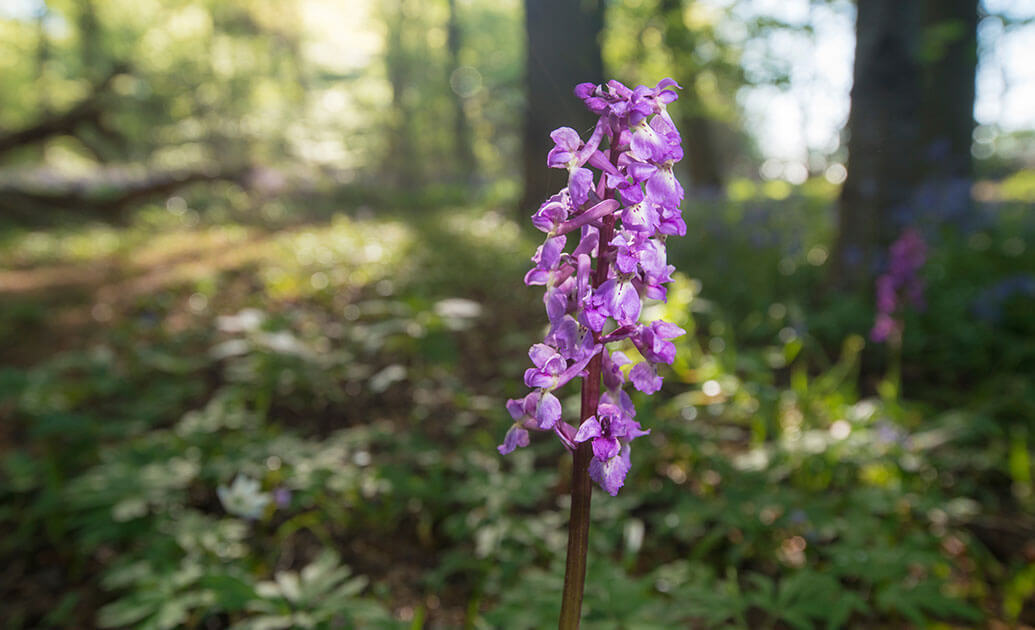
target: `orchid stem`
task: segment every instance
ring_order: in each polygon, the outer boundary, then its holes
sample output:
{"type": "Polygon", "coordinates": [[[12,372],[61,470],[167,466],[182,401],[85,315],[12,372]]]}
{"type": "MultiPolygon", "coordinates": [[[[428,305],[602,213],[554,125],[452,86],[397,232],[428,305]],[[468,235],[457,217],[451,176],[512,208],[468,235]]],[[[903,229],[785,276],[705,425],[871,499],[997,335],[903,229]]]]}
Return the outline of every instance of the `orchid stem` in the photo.
{"type": "Polygon", "coordinates": [[[588,552],[588,540],[592,491],[588,469],[592,454],[592,448],[589,442],[584,442],[577,447],[573,454],[573,469],[571,499],[571,509],[565,578],[561,611],[559,621],[559,630],[577,630],[580,622],[588,552]]]}
{"type": "MultiPolygon", "coordinates": [[[[591,443],[587,441],[578,445],[573,454],[572,486],[566,568],[558,630],[575,630],[579,628],[587,564],[592,488],[588,469],[593,455],[591,443]]],[[[600,397],[602,361],[602,354],[596,354],[587,366],[587,374],[582,383],[580,423],[596,413],[600,397]]],[[[609,245],[614,228],[615,218],[613,214],[604,218],[604,225],[600,232],[598,261],[592,284],[597,287],[607,279],[609,267],[609,245]]]]}
{"type": "MultiPolygon", "coordinates": [[[[570,516],[565,578],[559,626],[559,630],[576,630],[579,626],[587,563],[592,488],[588,468],[593,456],[591,442],[580,443],[573,453],[573,463],[570,516]]],[[[600,392],[601,358],[599,354],[588,364],[588,374],[583,381],[581,416],[583,420],[595,414],[600,392]]]]}

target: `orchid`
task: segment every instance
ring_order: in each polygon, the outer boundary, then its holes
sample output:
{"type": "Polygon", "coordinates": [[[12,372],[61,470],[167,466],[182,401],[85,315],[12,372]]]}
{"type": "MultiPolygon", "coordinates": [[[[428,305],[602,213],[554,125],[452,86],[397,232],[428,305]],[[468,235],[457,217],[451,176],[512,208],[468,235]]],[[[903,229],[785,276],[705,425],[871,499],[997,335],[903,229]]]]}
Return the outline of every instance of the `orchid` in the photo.
{"type": "Polygon", "coordinates": [[[533,266],[523,278],[527,286],[541,286],[549,327],[541,343],[534,344],[528,353],[533,365],[524,372],[524,384],[531,390],[522,398],[509,400],[506,405],[513,421],[497,451],[505,455],[530,444],[530,431],[550,431],[574,454],[567,563],[560,619],[561,629],[578,628],[587,556],[591,480],[613,497],[622,489],[631,467],[631,442],[650,433],[637,422],[634,404],[624,388],[628,381],[643,394],[655,394],[664,384],[656,364],[673,364],[676,348],[670,340],[686,333],[680,327],[662,320],[642,322],[645,300],[665,300],[674,267],[667,263],[666,237],[687,232],[680,208],[684,193],[672,168],[683,157],[680,136],[665,107],[676,99],[677,82],[666,78],[652,88],[640,85],[633,90],[616,81],[575,86],[575,94],[599,118],[591,136],[585,141],[570,127],[561,127],[550,133],[554,144],[547,157],[547,167],[568,169],[568,185],[543,203],[531,218],[533,226],[547,235],[531,259],[533,266]],[[579,376],[582,383],[581,410],[577,428],[565,421],[562,401],[554,392],[579,376]],[[620,343],[633,347],[643,360],[635,363],[624,352],[607,346],[620,343]],[[577,230],[578,240],[567,238],[577,230]]]}
{"type": "Polygon", "coordinates": [[[900,342],[903,326],[901,318],[902,308],[907,304],[919,310],[924,308],[924,282],[919,273],[926,261],[927,247],[922,235],[916,229],[907,228],[891,246],[888,271],[876,279],[876,318],[869,337],[879,343],[891,339],[895,344],[900,342]]]}
{"type": "Polygon", "coordinates": [[[542,342],[533,345],[529,353],[533,366],[525,371],[524,384],[532,390],[523,398],[508,401],[507,407],[514,421],[498,451],[504,455],[530,443],[530,431],[552,431],[568,449],[575,450],[581,443],[592,443],[593,459],[588,473],[608,494],[616,495],[630,468],[630,442],[646,433],[633,418],[635,411],[623,388],[627,380],[641,393],[657,393],[664,382],[655,365],[674,362],[675,347],[670,340],[686,332],[667,321],[640,322],[645,300],[664,300],[674,267],[668,264],[665,246],[667,236],[686,232],[679,207],[684,193],[673,172],[673,164],[682,159],[681,138],[665,107],[677,98],[677,83],[667,78],[652,88],[640,85],[633,90],[616,81],[576,86],[575,93],[600,118],[585,142],[573,128],[561,127],[550,133],[554,144],[547,157],[547,167],[568,169],[568,185],[543,203],[532,217],[532,224],[547,236],[532,258],[533,266],[525,276],[525,285],[545,287],[543,299],[550,327],[542,342]],[[577,428],[565,421],[561,401],[554,392],[577,377],[599,393],[601,377],[608,391],[591,399],[577,428]],[[634,364],[624,353],[607,349],[605,345],[624,342],[633,346],[644,360],[634,364]],[[578,242],[566,236],[578,230],[578,242]]]}

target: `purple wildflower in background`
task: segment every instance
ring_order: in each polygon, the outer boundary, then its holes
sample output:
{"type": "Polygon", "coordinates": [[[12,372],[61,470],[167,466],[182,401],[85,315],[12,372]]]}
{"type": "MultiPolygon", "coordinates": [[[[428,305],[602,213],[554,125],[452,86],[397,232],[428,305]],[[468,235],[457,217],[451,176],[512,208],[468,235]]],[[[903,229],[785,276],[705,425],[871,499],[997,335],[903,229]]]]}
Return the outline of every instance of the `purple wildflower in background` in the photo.
{"type": "Polygon", "coordinates": [[[546,166],[568,170],[568,185],[541,205],[531,223],[548,236],[532,258],[534,266],[525,276],[525,285],[545,286],[544,303],[550,326],[542,342],[532,346],[529,355],[533,366],[526,371],[523,382],[532,390],[523,398],[509,400],[506,406],[514,421],[498,450],[502,455],[529,444],[529,431],[552,431],[569,450],[589,442],[594,456],[589,465],[589,476],[611,495],[617,495],[630,468],[630,442],[650,432],[640,426],[630,397],[623,389],[627,379],[640,391],[651,395],[663,384],[655,365],[675,361],[675,346],[670,340],[686,333],[676,325],[664,321],[640,322],[644,299],[664,300],[674,267],[667,263],[665,238],[687,232],[679,207],[685,193],[673,173],[673,165],[682,159],[681,138],[665,107],[677,98],[675,81],[666,78],[654,87],[629,88],[614,80],[602,85],[580,84],[574,92],[599,119],[590,137],[584,141],[575,130],[563,126],[550,134],[555,146],[548,154],[546,166]],[[578,376],[585,379],[591,407],[577,428],[564,421],[561,401],[554,392],[578,376]],[[622,367],[634,363],[622,352],[607,347],[626,340],[645,359],[624,372],[622,367]]]}
{"type": "Polygon", "coordinates": [[[926,261],[927,247],[922,235],[914,228],[906,228],[890,248],[890,258],[888,271],[876,279],[876,318],[869,337],[879,344],[890,339],[900,339],[902,331],[901,310],[907,303],[917,310],[922,310],[925,306],[923,293],[925,288],[924,281],[919,273],[926,261]]]}
{"type": "Polygon", "coordinates": [[[292,493],[290,489],[283,486],[278,486],[273,492],[274,502],[278,508],[284,509],[289,507],[291,503],[292,493]]]}

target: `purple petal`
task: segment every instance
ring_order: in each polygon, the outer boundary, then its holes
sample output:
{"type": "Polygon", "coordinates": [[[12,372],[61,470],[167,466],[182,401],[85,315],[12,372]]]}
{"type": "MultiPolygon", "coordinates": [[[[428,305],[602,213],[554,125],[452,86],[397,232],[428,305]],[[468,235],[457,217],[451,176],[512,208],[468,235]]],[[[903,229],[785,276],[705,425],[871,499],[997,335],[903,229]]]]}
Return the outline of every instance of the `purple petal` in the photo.
{"type": "Polygon", "coordinates": [[[605,462],[611,459],[619,453],[621,446],[617,438],[609,437],[596,437],[592,443],[592,447],[595,459],[605,462]]]}
{"type": "Polygon", "coordinates": [[[532,417],[538,404],[540,397],[540,393],[534,390],[521,399],[512,399],[507,401],[507,408],[513,419],[517,422],[524,423],[532,417]]]}
{"type": "Polygon", "coordinates": [[[567,168],[569,164],[575,156],[573,152],[562,147],[558,146],[550,150],[547,156],[547,166],[551,168],[567,168]]]}
{"type": "Polygon", "coordinates": [[[557,147],[564,148],[573,152],[577,150],[581,144],[581,139],[578,133],[573,129],[569,127],[561,127],[550,132],[550,137],[555,143],[557,147]]]}
{"type": "Polygon", "coordinates": [[[601,151],[595,151],[588,157],[587,162],[589,165],[599,169],[609,175],[620,176],[618,169],[615,166],[601,151]]]}
{"type": "Polygon", "coordinates": [[[576,300],[578,304],[582,304],[592,289],[591,281],[592,265],[592,260],[588,255],[582,254],[577,257],[577,291],[576,300]]]}
{"type": "Polygon", "coordinates": [[[664,363],[671,365],[674,361],[676,353],[675,345],[669,341],[663,340],[659,337],[655,337],[653,352],[656,362],[664,363]]]}
{"type": "MultiPolygon", "coordinates": [[[[648,181],[657,173],[658,168],[651,164],[633,160],[627,164],[626,171],[633,181],[637,183],[648,181]]],[[[648,194],[651,194],[648,189],[648,194]]]]}
{"type": "Polygon", "coordinates": [[[589,469],[590,477],[612,496],[616,496],[620,488],[624,485],[624,481],[631,467],[629,454],[630,450],[627,444],[619,454],[613,457],[606,462],[601,462],[595,458],[590,462],[589,469]]]}
{"type": "Polygon", "coordinates": [[[621,247],[617,250],[615,263],[619,271],[625,274],[630,274],[636,271],[639,261],[634,250],[629,247],[621,247]]]}
{"type": "MultiPolygon", "coordinates": [[[[596,345],[587,351],[576,361],[562,373],[555,378],[557,378],[555,387],[561,387],[580,374],[592,358],[602,349],[602,345],[596,345]]],[[[592,336],[587,334],[587,339],[592,343],[592,336]]]]}
{"type": "Polygon", "coordinates": [[[679,95],[677,93],[670,91],[665,91],[658,94],[657,100],[666,105],[671,103],[678,99],[679,95]]]}
{"type": "Polygon", "coordinates": [[[685,236],[686,232],[686,224],[681,215],[681,211],[677,208],[661,208],[661,221],[658,230],[661,234],[685,236]]]}
{"type": "Polygon", "coordinates": [[[590,227],[583,235],[576,249],[572,252],[572,256],[577,257],[581,255],[595,256],[599,239],[599,232],[594,228],[590,227]]]}
{"type": "Polygon", "coordinates": [[[560,255],[565,247],[567,238],[566,236],[555,236],[547,239],[540,247],[537,251],[536,257],[532,259],[537,262],[540,268],[552,269],[557,265],[560,259],[560,255]]]}
{"type": "Polygon", "coordinates": [[[570,316],[566,315],[557,321],[545,338],[546,341],[556,347],[560,355],[566,359],[573,359],[578,347],[579,339],[578,323],[570,316]]]}
{"type": "Polygon", "coordinates": [[[623,203],[627,206],[631,206],[634,204],[638,204],[645,198],[641,187],[639,183],[630,183],[624,180],[617,187],[623,203]]]}
{"type": "Polygon", "coordinates": [[[623,99],[627,99],[631,97],[633,93],[629,88],[617,80],[612,79],[608,81],[606,85],[613,94],[623,99]]]}
{"type": "Polygon", "coordinates": [[[528,354],[534,365],[539,368],[543,368],[550,359],[558,355],[558,352],[553,348],[545,344],[537,343],[531,347],[528,354]]]}
{"type": "Polygon", "coordinates": [[[502,456],[513,452],[516,448],[528,446],[530,442],[528,431],[519,425],[513,425],[508,431],[502,444],[496,448],[502,456]]]}
{"type": "Polygon", "coordinates": [[[524,399],[509,399],[506,404],[507,410],[515,421],[521,421],[525,416],[523,407],[524,405],[524,399]]]}
{"type": "Polygon", "coordinates": [[[627,282],[622,282],[615,292],[614,303],[612,314],[620,324],[636,322],[639,316],[642,304],[638,293],[633,285],[627,282]]]}
{"type": "Polygon", "coordinates": [[[553,387],[556,377],[547,374],[536,368],[528,368],[524,374],[524,381],[525,385],[531,388],[553,387]]]}
{"type": "Polygon", "coordinates": [[[591,97],[583,99],[588,109],[592,112],[599,115],[605,113],[609,106],[608,102],[605,99],[597,97],[591,97]]]}
{"type": "Polygon", "coordinates": [[[574,450],[576,446],[574,439],[576,432],[575,428],[566,422],[560,421],[554,427],[554,432],[562,442],[563,445],[570,450],[574,450]]]}
{"type": "Polygon", "coordinates": [[[615,390],[620,388],[624,383],[624,376],[620,368],[624,364],[629,362],[628,358],[622,353],[618,351],[611,353],[605,350],[602,354],[602,373],[604,386],[610,390],[615,390]]]}
{"type": "Polygon", "coordinates": [[[567,366],[566,360],[558,354],[554,354],[547,362],[543,369],[546,373],[553,376],[557,376],[564,372],[567,366]]]}
{"type": "Polygon", "coordinates": [[[600,118],[597,123],[592,134],[589,139],[576,154],[577,165],[581,166],[591,159],[592,156],[598,152],[597,150],[608,128],[608,123],[604,118],[600,118]]]}
{"type": "Polygon", "coordinates": [[[574,92],[578,99],[585,99],[591,96],[596,88],[597,84],[587,82],[581,83],[575,86],[574,92]]]}
{"type": "Polygon", "coordinates": [[[566,314],[568,305],[568,296],[563,292],[559,290],[549,290],[544,297],[546,305],[547,315],[551,322],[557,322],[566,314]]]}
{"type": "Polygon", "coordinates": [[[658,82],[654,89],[659,93],[666,88],[671,87],[682,89],[681,87],[674,79],[666,77],[658,82]]]}
{"type": "Polygon", "coordinates": [[[667,301],[667,289],[661,285],[645,285],[643,289],[645,297],[654,300],[663,301],[663,302],[667,301]]]}
{"type": "Polygon", "coordinates": [[[581,323],[594,332],[600,332],[607,320],[607,316],[601,312],[600,307],[587,307],[580,313],[579,320],[581,323]]]}
{"type": "Polygon", "coordinates": [[[657,320],[651,323],[651,327],[654,331],[656,336],[666,339],[670,339],[677,338],[686,334],[686,331],[680,327],[672,323],[662,320],[657,320]]]}
{"type": "Polygon", "coordinates": [[[560,401],[551,393],[547,392],[542,395],[536,410],[536,418],[539,423],[539,428],[544,429],[552,429],[560,419],[562,410],[560,401]]]}
{"type": "MultiPolygon", "coordinates": [[[[643,201],[627,207],[622,212],[622,218],[623,226],[630,230],[650,233],[654,232],[659,223],[659,217],[657,212],[654,208],[653,204],[643,201]]],[[[637,184],[636,189],[640,189],[637,184]]]]}
{"type": "Polygon", "coordinates": [[[575,206],[579,207],[588,202],[589,192],[593,185],[593,174],[589,169],[583,168],[577,168],[572,170],[569,177],[568,188],[575,206]]]}
{"type": "Polygon", "coordinates": [[[642,362],[633,367],[630,373],[630,379],[636,389],[646,394],[652,394],[658,391],[661,387],[663,379],[659,376],[657,376],[650,364],[646,362],[642,362]]]}
{"type": "MultiPolygon", "coordinates": [[[[611,198],[600,202],[596,204],[574,218],[566,221],[557,227],[556,234],[565,234],[612,213],[619,207],[619,203],[611,198]]],[[[573,254],[577,256],[581,253],[578,247],[573,254]]]]}
{"type": "Polygon", "coordinates": [[[642,124],[634,130],[630,147],[633,155],[640,160],[660,163],[666,160],[669,146],[665,137],[657,132],[654,128],[646,124],[642,124]]]}
{"type": "Polygon", "coordinates": [[[550,274],[549,270],[535,268],[527,272],[524,278],[524,283],[528,286],[544,285],[548,282],[550,274]]]}
{"type": "Polygon", "coordinates": [[[650,127],[662,138],[671,138],[675,141],[674,145],[679,143],[679,136],[678,131],[671,119],[666,113],[655,117],[650,123],[650,127]]]}
{"type": "Polygon", "coordinates": [[[665,207],[676,207],[680,205],[684,195],[684,191],[672,172],[671,168],[663,168],[656,171],[647,181],[646,187],[648,195],[658,204],[665,207]]]}
{"type": "Polygon", "coordinates": [[[667,276],[669,269],[667,264],[666,251],[664,246],[659,240],[652,239],[644,241],[640,249],[640,262],[645,274],[649,277],[659,278],[658,282],[666,282],[670,280],[667,276]]]}
{"type": "Polygon", "coordinates": [[[591,416],[584,421],[580,426],[573,440],[576,443],[581,443],[594,438],[600,437],[602,434],[601,426],[595,416],[591,416]]]}

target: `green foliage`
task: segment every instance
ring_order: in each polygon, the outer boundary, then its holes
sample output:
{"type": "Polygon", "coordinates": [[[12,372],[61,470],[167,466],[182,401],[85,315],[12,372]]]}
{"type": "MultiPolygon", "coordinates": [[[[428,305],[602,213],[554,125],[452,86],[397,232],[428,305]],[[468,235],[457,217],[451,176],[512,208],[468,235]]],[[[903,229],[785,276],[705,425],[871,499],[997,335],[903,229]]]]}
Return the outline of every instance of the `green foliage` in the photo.
{"type": "MultiPolygon", "coordinates": [[[[388,213],[287,230],[254,244],[248,228],[223,222],[164,226],[161,239],[139,221],[117,231],[113,248],[135,265],[171,264],[169,289],[112,304],[113,316],[86,349],[43,356],[29,368],[0,370],[0,412],[11,417],[10,447],[0,456],[0,543],[4,557],[24,558],[26,550],[49,550],[66,570],[57,591],[65,594],[58,607],[37,595],[17,599],[11,627],[99,625],[103,627],[538,627],[553,625],[565,546],[564,451],[553,440],[499,459],[493,449],[507,423],[501,400],[516,394],[537,304],[514,286],[531,246],[498,212],[450,207],[403,221],[388,213]],[[238,249],[231,266],[177,276],[176,263],[166,263],[186,235],[201,249],[212,243],[238,249]],[[215,489],[245,474],[272,500],[254,521],[228,514],[215,489]]],[[[1028,392],[994,387],[1029,370],[1020,331],[1008,340],[1017,355],[1000,368],[980,355],[947,357],[969,335],[997,344],[992,336],[1014,332],[950,323],[938,313],[913,314],[907,322],[902,397],[876,396],[860,376],[867,350],[862,319],[853,330],[838,304],[824,305],[815,296],[830,239],[828,196],[759,197],[690,211],[687,247],[675,247],[679,274],[666,304],[651,307],[690,331],[666,377],[665,394],[636,402],[650,436],[620,497],[594,502],[584,626],[588,628],[828,628],[980,623],[989,618],[1024,619],[1032,582],[1017,560],[1000,561],[980,526],[989,515],[1022,513],[1030,504],[1032,436],[1028,392]],[[935,390],[946,367],[927,362],[926,353],[988,372],[960,392],[935,390]]],[[[928,300],[938,305],[977,281],[1012,274],[1017,256],[936,245],[928,300]]],[[[57,234],[37,235],[26,269],[63,263],[70,254],[57,234]]],[[[26,584],[47,569],[24,561],[9,563],[16,580],[26,584]]],[[[992,244],[1024,232],[1023,222],[987,228],[992,244]]],[[[26,256],[26,238],[13,238],[0,251],[8,259],[26,256]]],[[[13,340],[52,322],[19,318],[13,340]]]]}

